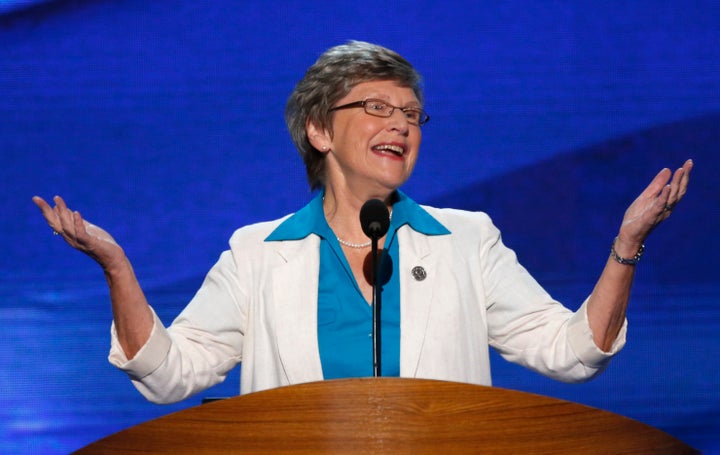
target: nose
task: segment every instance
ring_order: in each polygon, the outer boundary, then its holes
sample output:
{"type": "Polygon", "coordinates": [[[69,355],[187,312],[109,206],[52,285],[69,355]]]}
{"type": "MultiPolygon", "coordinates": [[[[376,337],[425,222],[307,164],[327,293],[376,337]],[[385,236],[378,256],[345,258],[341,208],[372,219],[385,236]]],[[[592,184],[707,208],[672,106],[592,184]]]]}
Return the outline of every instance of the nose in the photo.
{"type": "Polygon", "coordinates": [[[389,118],[388,125],[388,129],[392,130],[396,130],[400,132],[404,135],[409,131],[410,124],[407,118],[405,113],[399,108],[395,108],[389,118]]]}

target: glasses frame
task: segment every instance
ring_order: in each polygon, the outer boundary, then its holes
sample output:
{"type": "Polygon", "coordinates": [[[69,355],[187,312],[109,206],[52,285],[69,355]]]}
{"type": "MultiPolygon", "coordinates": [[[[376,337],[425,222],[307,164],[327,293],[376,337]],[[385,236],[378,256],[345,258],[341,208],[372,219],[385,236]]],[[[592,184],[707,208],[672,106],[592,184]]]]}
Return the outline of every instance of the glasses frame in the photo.
{"type": "Polygon", "coordinates": [[[385,118],[390,118],[396,109],[397,109],[405,114],[408,112],[415,112],[419,113],[419,120],[416,122],[409,121],[409,123],[422,126],[430,120],[430,116],[422,109],[418,107],[401,107],[395,106],[381,99],[371,98],[363,100],[349,103],[331,108],[328,112],[332,112],[338,110],[362,107],[367,114],[378,117],[385,118]],[[389,111],[382,111],[368,110],[367,105],[370,102],[377,102],[385,105],[390,108],[389,111]]]}

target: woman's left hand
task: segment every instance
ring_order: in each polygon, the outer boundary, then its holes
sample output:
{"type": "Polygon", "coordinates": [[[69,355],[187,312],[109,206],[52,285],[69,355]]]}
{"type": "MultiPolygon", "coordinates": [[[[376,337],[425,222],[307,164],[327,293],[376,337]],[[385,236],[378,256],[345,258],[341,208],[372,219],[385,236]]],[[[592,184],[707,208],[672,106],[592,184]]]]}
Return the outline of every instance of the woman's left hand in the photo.
{"type": "Polygon", "coordinates": [[[687,190],[691,170],[693,166],[693,160],[689,159],[673,173],[667,168],[660,171],[648,186],[632,204],[626,210],[618,236],[619,241],[627,245],[641,245],[651,232],[662,222],[667,219],[685,194],[687,190]]]}

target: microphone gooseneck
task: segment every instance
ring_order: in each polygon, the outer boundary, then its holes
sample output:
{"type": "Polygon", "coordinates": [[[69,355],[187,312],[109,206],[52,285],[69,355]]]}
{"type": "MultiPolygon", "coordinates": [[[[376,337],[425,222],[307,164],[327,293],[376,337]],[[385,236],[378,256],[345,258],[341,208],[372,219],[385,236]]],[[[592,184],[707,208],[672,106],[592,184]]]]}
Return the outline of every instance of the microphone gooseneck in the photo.
{"type": "Polygon", "coordinates": [[[378,199],[372,199],[364,203],[360,211],[360,221],[363,232],[371,239],[372,247],[372,338],[373,364],[373,373],[374,377],[379,377],[382,375],[381,362],[381,323],[380,319],[381,299],[381,287],[377,285],[378,279],[379,260],[378,256],[378,240],[388,232],[390,221],[390,215],[385,203],[378,199]]]}

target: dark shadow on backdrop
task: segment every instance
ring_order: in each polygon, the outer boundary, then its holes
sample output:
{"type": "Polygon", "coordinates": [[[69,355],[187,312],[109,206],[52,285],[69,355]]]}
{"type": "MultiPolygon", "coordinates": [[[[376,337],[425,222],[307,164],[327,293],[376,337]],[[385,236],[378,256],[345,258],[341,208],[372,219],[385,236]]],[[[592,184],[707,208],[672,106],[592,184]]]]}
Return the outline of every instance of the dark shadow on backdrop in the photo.
{"type": "Polygon", "coordinates": [[[719,164],[720,134],[720,112],[654,127],[564,154],[433,199],[430,205],[488,212],[503,234],[504,241],[518,253],[521,263],[540,279],[564,281],[594,277],[606,258],[612,237],[618,230],[624,211],[661,168],[668,167],[674,170],[691,157],[697,165],[692,173],[689,192],[671,218],[648,239],[645,262],[651,262],[654,276],[664,283],[716,283],[720,275],[720,242],[713,238],[720,230],[720,192],[715,184],[718,178],[712,176],[719,164]]]}

